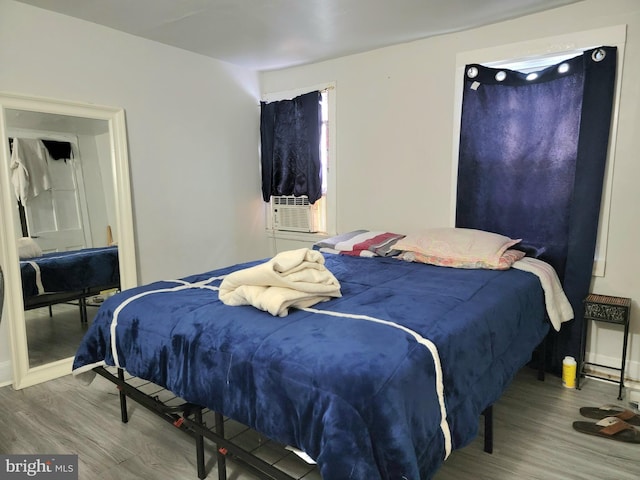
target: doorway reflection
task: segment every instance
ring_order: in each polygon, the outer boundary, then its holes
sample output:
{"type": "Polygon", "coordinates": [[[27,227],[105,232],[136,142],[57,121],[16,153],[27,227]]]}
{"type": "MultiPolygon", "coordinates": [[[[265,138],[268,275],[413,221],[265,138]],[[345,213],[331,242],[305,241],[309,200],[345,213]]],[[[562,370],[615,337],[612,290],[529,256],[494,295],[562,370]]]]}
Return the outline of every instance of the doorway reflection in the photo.
{"type": "Polygon", "coordinates": [[[105,120],[6,108],[5,113],[8,138],[12,146],[11,165],[12,172],[28,162],[16,155],[16,145],[62,145],[65,152],[55,158],[50,151],[43,153],[47,177],[46,188],[33,195],[21,195],[16,187],[14,230],[21,233],[23,238],[18,239],[29,364],[29,369],[72,357],[103,299],[119,288],[115,195],[113,189],[112,158],[110,144],[109,122],[105,120]],[[26,241],[33,248],[23,250],[26,241]]]}

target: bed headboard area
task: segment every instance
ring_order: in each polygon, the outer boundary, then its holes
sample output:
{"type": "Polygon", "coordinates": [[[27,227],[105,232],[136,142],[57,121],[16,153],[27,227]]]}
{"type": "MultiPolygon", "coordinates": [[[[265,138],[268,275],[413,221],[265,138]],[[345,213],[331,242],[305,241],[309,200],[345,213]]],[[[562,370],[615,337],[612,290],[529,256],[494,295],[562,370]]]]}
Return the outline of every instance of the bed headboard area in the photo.
{"type": "Polygon", "coordinates": [[[589,291],[595,251],[600,206],[608,147],[615,82],[617,48],[599,47],[537,72],[525,73],[473,64],[465,67],[457,185],[456,226],[484,230],[522,239],[521,247],[527,254],[546,261],[555,267],[577,318],[564,325],[560,332],[552,332],[547,365],[551,371],[560,371],[562,358],[568,354],[578,359],[582,333],[583,301],[589,291]]]}

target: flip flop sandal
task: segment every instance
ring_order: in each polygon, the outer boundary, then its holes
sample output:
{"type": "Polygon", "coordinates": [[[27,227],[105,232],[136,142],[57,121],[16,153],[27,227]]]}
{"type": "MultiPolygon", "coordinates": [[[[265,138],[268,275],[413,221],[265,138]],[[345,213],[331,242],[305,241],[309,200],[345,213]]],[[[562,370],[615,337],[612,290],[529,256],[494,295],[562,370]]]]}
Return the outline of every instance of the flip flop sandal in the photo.
{"type": "Polygon", "coordinates": [[[628,443],[640,444],[640,432],[632,426],[616,417],[607,417],[595,423],[589,422],[573,422],[573,428],[579,432],[628,443]]]}
{"type": "Polygon", "coordinates": [[[611,404],[607,405],[604,405],[600,407],[584,407],[580,408],[580,414],[585,417],[599,420],[608,417],[615,417],[635,426],[640,426],[640,415],[636,414],[633,412],[616,405],[611,404]]]}

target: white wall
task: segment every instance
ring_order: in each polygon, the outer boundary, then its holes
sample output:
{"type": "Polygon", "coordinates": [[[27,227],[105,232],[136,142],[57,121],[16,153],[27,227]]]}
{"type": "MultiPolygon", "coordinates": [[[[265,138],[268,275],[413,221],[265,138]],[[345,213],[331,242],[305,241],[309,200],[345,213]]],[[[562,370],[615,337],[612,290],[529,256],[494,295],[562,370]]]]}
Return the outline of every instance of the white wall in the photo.
{"type": "MultiPolygon", "coordinates": [[[[283,91],[335,81],[337,100],[337,145],[338,233],[357,228],[382,229],[404,232],[427,226],[444,226],[449,224],[451,203],[454,94],[456,55],[461,52],[620,24],[628,24],[627,43],[622,89],[610,218],[606,275],[594,280],[593,292],[633,298],[628,376],[640,380],[640,250],[640,223],[638,219],[640,164],[637,160],[640,144],[637,128],[640,98],[640,3],[636,0],[586,1],[550,11],[465,32],[441,36],[316,64],[261,74],[261,91],[265,93],[283,91]]],[[[589,359],[619,367],[621,354],[621,334],[619,328],[595,328],[589,347],[589,359]]]]}
{"type": "MultiPolygon", "coordinates": [[[[82,172],[82,179],[84,187],[89,220],[89,224],[83,227],[91,229],[91,247],[102,247],[107,245],[106,229],[110,222],[108,212],[114,209],[113,188],[108,188],[111,194],[108,198],[102,178],[101,161],[110,166],[110,150],[108,140],[108,132],[99,136],[93,135],[77,135],[79,155],[77,160],[82,172]]],[[[109,186],[113,184],[113,178],[109,178],[109,186]]],[[[103,169],[110,172],[109,168],[103,169]]]]}
{"type": "MultiPolygon", "coordinates": [[[[268,255],[268,246],[262,232],[264,228],[261,204],[257,155],[259,133],[258,78],[256,73],[214,60],[69,17],[8,0],[0,0],[0,90],[4,91],[123,107],[126,113],[140,282],[144,283],[163,278],[173,278],[268,255]]],[[[7,321],[0,322],[0,384],[10,380],[8,333],[7,321]]]]}

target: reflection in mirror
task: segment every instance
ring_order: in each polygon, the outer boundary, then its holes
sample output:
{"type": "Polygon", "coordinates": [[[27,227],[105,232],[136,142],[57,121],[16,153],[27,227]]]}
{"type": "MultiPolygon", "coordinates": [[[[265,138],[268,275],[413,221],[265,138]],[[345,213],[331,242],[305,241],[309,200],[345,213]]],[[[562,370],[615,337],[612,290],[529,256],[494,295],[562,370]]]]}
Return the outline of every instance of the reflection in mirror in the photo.
{"type": "Polygon", "coordinates": [[[103,300],[117,290],[135,286],[137,282],[124,112],[119,108],[0,93],[0,135],[5,143],[0,150],[0,204],[3,221],[0,246],[0,258],[5,284],[5,320],[9,323],[15,388],[22,388],[70,373],[73,354],[103,300]]]}
{"type": "Polygon", "coordinates": [[[110,225],[115,224],[115,210],[110,155],[109,126],[108,121],[47,113],[7,109],[5,115],[11,156],[10,169],[15,196],[15,231],[19,232],[18,247],[23,286],[29,366],[34,367],[72,356],[104,297],[119,288],[117,233],[110,225]]]}

